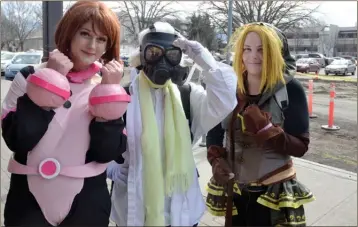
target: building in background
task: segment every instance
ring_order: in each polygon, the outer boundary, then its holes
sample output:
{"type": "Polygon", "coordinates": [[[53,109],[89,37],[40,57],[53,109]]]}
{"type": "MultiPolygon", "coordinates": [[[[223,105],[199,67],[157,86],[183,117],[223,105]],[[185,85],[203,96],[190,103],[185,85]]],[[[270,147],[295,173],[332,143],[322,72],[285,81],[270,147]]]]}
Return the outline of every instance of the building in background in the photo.
{"type": "Polygon", "coordinates": [[[292,29],[286,32],[289,47],[292,54],[312,53],[317,52],[323,54],[328,57],[333,57],[337,56],[348,55],[357,57],[357,26],[351,27],[339,27],[336,25],[331,24],[321,27],[312,27],[298,28],[292,29]]]}

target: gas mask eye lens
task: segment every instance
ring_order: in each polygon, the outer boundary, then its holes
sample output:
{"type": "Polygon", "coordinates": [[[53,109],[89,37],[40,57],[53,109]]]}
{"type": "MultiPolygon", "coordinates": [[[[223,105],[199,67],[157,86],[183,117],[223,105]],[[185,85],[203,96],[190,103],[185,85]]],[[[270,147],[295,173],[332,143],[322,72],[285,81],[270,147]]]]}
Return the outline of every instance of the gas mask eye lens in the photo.
{"type": "Polygon", "coordinates": [[[172,49],[167,49],[166,52],[165,57],[166,55],[167,60],[174,66],[178,65],[179,64],[181,60],[182,54],[181,50],[177,48],[170,48],[172,49]]]}
{"type": "Polygon", "coordinates": [[[152,45],[148,45],[145,50],[144,56],[146,61],[149,63],[154,63],[160,60],[164,54],[164,50],[159,47],[152,45]]]}

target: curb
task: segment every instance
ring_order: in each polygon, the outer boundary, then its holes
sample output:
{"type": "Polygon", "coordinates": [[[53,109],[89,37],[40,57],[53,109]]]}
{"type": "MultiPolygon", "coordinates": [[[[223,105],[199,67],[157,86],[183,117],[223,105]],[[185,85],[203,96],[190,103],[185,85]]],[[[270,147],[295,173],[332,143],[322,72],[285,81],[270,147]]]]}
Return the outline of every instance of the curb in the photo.
{"type": "Polygon", "coordinates": [[[294,159],[294,164],[302,167],[317,171],[326,173],[332,175],[337,176],[337,177],[353,181],[357,181],[357,173],[348,171],[334,167],[333,167],[315,162],[299,158],[292,157],[293,161],[294,159]]]}
{"type": "Polygon", "coordinates": [[[356,84],[358,80],[358,78],[350,78],[352,77],[347,78],[341,77],[337,77],[321,75],[316,76],[316,75],[311,74],[307,74],[297,73],[295,77],[296,78],[300,80],[307,80],[312,79],[315,81],[332,82],[347,83],[351,83],[356,84]]]}

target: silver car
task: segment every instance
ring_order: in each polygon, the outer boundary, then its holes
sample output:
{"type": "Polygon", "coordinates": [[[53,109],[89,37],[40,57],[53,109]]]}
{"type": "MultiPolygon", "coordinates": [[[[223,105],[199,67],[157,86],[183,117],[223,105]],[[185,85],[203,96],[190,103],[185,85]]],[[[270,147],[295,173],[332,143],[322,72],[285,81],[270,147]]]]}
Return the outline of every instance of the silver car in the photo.
{"type": "Polygon", "coordinates": [[[1,54],[1,76],[4,76],[5,70],[6,67],[10,64],[13,59],[18,53],[5,51],[2,51],[1,54]]]}
{"type": "Polygon", "coordinates": [[[43,53],[41,52],[25,52],[27,53],[23,53],[16,55],[9,65],[6,67],[5,72],[5,79],[8,80],[12,81],[17,73],[23,68],[30,65],[33,66],[40,64],[42,59],[43,53]]]}
{"type": "Polygon", "coordinates": [[[351,73],[351,75],[355,75],[356,67],[356,65],[350,60],[340,59],[342,60],[335,60],[329,65],[325,67],[325,73],[326,75],[330,74],[341,75],[346,75],[349,73],[351,73]]]}

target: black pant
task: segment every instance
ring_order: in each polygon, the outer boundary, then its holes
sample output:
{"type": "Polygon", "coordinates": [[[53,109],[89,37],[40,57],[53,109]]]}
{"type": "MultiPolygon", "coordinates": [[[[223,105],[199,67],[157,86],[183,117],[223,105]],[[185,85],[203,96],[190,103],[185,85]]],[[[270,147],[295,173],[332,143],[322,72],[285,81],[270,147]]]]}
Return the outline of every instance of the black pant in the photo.
{"type": "MultiPolygon", "coordinates": [[[[105,179],[106,179],[106,172],[98,176],[90,178],[86,178],[81,192],[75,196],[72,206],[67,216],[59,226],[90,226],[103,227],[108,226],[111,207],[111,202],[105,179]]],[[[12,175],[12,179],[10,188],[4,210],[4,226],[35,226],[37,227],[52,226],[45,218],[35,198],[29,190],[27,183],[26,176],[16,176],[12,175]]]]}
{"type": "Polygon", "coordinates": [[[237,209],[238,215],[233,216],[232,223],[233,226],[271,226],[271,209],[262,205],[257,202],[258,197],[263,194],[267,191],[263,188],[258,192],[251,192],[245,189],[241,190],[241,195],[234,194],[233,202],[237,209]]]}
{"type": "MultiPolygon", "coordinates": [[[[197,227],[198,226],[198,222],[197,224],[193,225],[193,227],[197,227]]],[[[166,227],[172,227],[170,225],[166,227]]]]}
{"type": "MultiPolygon", "coordinates": [[[[193,225],[193,227],[197,227],[198,226],[198,222],[197,224],[193,225]]],[[[166,227],[172,227],[170,225],[166,227]]],[[[117,225],[116,225],[117,227],[119,226],[117,225]]]]}

